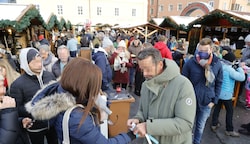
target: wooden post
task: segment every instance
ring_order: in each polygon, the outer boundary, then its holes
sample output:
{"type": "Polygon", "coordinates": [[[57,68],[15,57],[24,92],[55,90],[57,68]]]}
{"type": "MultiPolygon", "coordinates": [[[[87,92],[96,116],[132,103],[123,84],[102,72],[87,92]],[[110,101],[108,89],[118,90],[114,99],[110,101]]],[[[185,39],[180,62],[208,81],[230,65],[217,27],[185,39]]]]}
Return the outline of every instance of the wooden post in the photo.
{"type": "Polygon", "coordinates": [[[146,26],[145,31],[145,42],[147,42],[148,32],[148,26],[146,26]]]}

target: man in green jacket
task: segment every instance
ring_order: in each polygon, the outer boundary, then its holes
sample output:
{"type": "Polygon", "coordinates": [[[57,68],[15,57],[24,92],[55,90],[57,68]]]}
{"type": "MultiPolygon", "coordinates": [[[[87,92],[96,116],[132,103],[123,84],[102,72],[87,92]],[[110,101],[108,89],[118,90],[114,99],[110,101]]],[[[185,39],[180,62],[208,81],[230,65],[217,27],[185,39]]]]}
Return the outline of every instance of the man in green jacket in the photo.
{"type": "Polygon", "coordinates": [[[140,69],[141,69],[146,80],[142,85],[140,102],[138,111],[134,118],[128,120],[127,124],[130,129],[133,123],[137,124],[133,132],[141,137],[145,137],[146,133],[147,134],[151,135],[158,140],[160,144],[192,144],[192,130],[195,116],[196,108],[196,100],[194,90],[192,85],[190,81],[186,78],[180,74],[180,69],[174,61],[162,58],[160,53],[158,49],[153,48],[149,48],[141,51],[137,56],[140,69]]]}

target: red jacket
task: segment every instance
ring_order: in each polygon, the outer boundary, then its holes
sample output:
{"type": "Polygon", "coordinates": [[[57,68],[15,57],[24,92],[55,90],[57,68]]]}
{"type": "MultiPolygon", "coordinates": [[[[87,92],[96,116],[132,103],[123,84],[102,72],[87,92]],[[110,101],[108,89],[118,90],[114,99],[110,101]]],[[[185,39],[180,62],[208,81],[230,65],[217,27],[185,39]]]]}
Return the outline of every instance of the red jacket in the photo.
{"type": "Polygon", "coordinates": [[[172,53],[171,52],[164,42],[160,41],[156,43],[155,43],[154,47],[160,51],[163,58],[173,59],[172,58],[172,53]]]}

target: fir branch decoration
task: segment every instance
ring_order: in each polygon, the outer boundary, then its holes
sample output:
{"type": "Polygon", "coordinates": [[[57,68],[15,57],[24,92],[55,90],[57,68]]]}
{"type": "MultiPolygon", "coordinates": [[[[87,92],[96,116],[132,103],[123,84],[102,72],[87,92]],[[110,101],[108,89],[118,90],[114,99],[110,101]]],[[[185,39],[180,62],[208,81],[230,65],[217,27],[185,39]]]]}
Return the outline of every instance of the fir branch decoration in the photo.
{"type": "Polygon", "coordinates": [[[16,26],[15,29],[17,32],[21,32],[31,25],[31,20],[37,18],[41,24],[45,29],[48,29],[47,26],[39,12],[36,8],[32,8],[28,10],[24,15],[19,22],[16,22],[16,26]]]}
{"type": "Polygon", "coordinates": [[[50,30],[54,28],[54,27],[58,27],[59,29],[60,23],[58,20],[56,15],[52,15],[49,20],[48,25],[47,23],[48,30],[50,30]]]}

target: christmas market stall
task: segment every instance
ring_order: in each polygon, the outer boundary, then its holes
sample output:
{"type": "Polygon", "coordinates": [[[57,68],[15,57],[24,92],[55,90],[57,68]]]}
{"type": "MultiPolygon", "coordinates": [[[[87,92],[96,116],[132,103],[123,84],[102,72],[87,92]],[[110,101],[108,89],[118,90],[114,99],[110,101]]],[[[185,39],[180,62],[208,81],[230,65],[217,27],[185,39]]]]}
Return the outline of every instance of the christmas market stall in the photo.
{"type": "Polygon", "coordinates": [[[178,39],[182,38],[187,39],[188,35],[188,30],[187,28],[188,24],[196,19],[197,19],[197,17],[183,16],[168,16],[165,18],[164,19],[159,26],[164,28],[167,29],[167,35],[170,39],[171,36],[175,36],[178,39]]]}
{"type": "MultiPolygon", "coordinates": [[[[237,42],[240,37],[245,37],[248,33],[249,35],[250,21],[250,14],[248,13],[242,13],[238,12],[238,13],[231,11],[225,11],[217,9],[215,9],[208,14],[201,17],[193,21],[189,24],[188,29],[190,29],[189,37],[190,45],[193,53],[194,51],[196,46],[200,39],[204,37],[209,37],[218,39],[220,41],[223,39],[228,38],[230,39],[230,43],[232,44],[237,42]]],[[[238,49],[243,49],[241,48],[243,47],[239,48],[235,47],[238,49]]]]}
{"type": "Polygon", "coordinates": [[[15,54],[16,50],[16,48],[21,48],[30,46],[30,41],[31,43],[33,35],[43,34],[45,29],[47,28],[47,26],[40,14],[39,12],[34,5],[26,5],[6,4],[0,4],[0,9],[7,12],[11,9],[15,11],[13,11],[7,15],[6,14],[2,14],[0,22],[0,36],[1,42],[5,44],[8,48],[10,48],[13,54],[15,54]]]}

